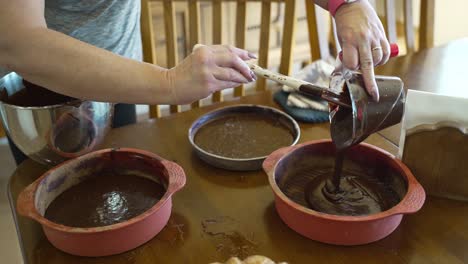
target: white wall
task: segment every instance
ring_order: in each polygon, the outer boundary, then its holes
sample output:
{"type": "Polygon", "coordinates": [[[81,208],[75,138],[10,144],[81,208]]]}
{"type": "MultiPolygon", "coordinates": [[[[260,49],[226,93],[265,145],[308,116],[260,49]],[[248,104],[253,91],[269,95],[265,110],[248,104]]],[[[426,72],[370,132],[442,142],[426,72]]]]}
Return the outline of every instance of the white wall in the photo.
{"type": "Polygon", "coordinates": [[[435,45],[439,45],[444,44],[450,41],[455,39],[464,38],[468,37],[468,16],[466,12],[468,9],[468,0],[436,0],[435,15],[435,45]]]}

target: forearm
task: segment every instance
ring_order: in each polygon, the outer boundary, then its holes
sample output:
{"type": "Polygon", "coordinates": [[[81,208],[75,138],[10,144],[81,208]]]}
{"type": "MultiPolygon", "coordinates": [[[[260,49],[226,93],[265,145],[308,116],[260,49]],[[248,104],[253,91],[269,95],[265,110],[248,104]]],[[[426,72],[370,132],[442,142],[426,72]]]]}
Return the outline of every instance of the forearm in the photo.
{"type": "Polygon", "coordinates": [[[7,43],[0,44],[0,63],[5,67],[22,75],[25,79],[59,93],[82,99],[115,102],[152,104],[173,102],[172,91],[166,77],[167,71],[157,66],[129,59],[85,43],[55,31],[41,27],[36,28],[30,28],[9,32],[7,43]]]}

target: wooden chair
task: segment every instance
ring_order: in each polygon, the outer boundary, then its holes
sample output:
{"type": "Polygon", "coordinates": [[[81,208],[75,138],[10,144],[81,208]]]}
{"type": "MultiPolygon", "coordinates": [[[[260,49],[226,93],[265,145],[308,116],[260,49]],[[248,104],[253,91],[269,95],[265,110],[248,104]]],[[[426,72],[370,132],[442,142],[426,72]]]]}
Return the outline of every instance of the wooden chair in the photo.
{"type": "MultiPolygon", "coordinates": [[[[272,3],[284,3],[284,16],[281,49],[281,57],[278,72],[287,75],[291,73],[295,40],[296,18],[296,9],[297,0],[151,0],[142,0],[142,17],[141,17],[144,53],[144,61],[151,63],[156,63],[156,58],[154,50],[154,34],[162,33],[152,26],[152,18],[150,12],[150,4],[156,2],[162,2],[164,15],[167,61],[167,68],[174,67],[178,61],[178,45],[176,37],[175,3],[185,2],[188,7],[188,44],[186,48],[189,49],[200,40],[200,2],[211,3],[212,7],[212,44],[226,44],[223,40],[223,4],[230,2],[236,4],[235,40],[232,44],[240,48],[245,48],[246,17],[248,5],[254,2],[261,3],[259,54],[258,64],[262,67],[268,68],[271,17],[272,3]]],[[[306,1],[307,15],[310,43],[310,51],[312,60],[325,56],[321,48],[327,40],[323,36],[319,37],[315,12],[315,5],[310,1],[306,1]]],[[[161,117],[161,112],[159,106],[150,106],[150,117],[161,117]]],[[[266,80],[260,77],[256,84],[256,91],[262,91],[266,89],[266,80]]],[[[245,95],[245,88],[241,86],[234,88],[233,96],[238,97],[245,95]]],[[[212,102],[219,102],[223,100],[222,93],[218,92],[212,96],[212,102]]],[[[170,113],[181,112],[181,106],[170,106],[170,113]]],[[[199,101],[190,106],[194,108],[201,106],[199,101]]]]}
{"type": "MultiPolygon", "coordinates": [[[[284,3],[284,10],[282,28],[281,57],[278,69],[279,73],[290,74],[293,63],[293,55],[297,17],[297,5],[305,2],[307,29],[309,34],[310,56],[309,62],[322,58],[333,56],[340,50],[333,21],[327,26],[323,20],[317,18],[317,9],[312,0],[142,0],[142,10],[141,23],[144,57],[145,62],[157,63],[154,39],[155,34],[162,35],[162,30],[153,27],[151,5],[157,3],[162,5],[166,48],[166,67],[170,68],[175,66],[179,60],[178,56],[179,46],[177,39],[175,10],[182,3],[186,6],[184,10],[187,14],[185,24],[187,39],[184,48],[185,54],[189,54],[192,47],[201,40],[200,29],[200,4],[211,3],[212,44],[227,44],[223,38],[223,19],[223,5],[233,2],[236,6],[235,31],[235,38],[232,44],[240,48],[245,48],[246,42],[246,21],[248,4],[261,3],[259,54],[258,64],[264,68],[269,66],[271,26],[272,20],[272,4],[284,3]],[[323,29],[329,26],[332,28],[330,35],[326,35],[323,29]]],[[[420,7],[421,11],[419,35],[419,49],[433,47],[434,22],[433,21],[435,0],[423,0],[420,7]]],[[[404,0],[404,25],[405,47],[408,53],[416,50],[416,41],[414,28],[412,23],[413,19],[413,0],[404,0]]],[[[397,29],[395,0],[375,0],[384,6],[385,15],[382,19],[390,42],[397,42],[397,29]]],[[[159,106],[150,106],[150,117],[161,117],[161,112],[159,106]]],[[[266,89],[266,79],[260,78],[256,84],[256,91],[262,91],[266,89]]],[[[233,95],[238,97],[245,95],[245,87],[235,87],[233,95]]],[[[222,93],[218,92],[212,96],[212,102],[219,102],[223,100],[222,93]]],[[[170,113],[181,112],[181,106],[170,106],[170,113]]],[[[196,102],[191,105],[192,108],[201,106],[200,102],[196,102]]]]}
{"type": "MultiPolygon", "coordinates": [[[[434,43],[434,22],[435,0],[422,0],[420,5],[419,32],[419,49],[424,49],[433,47],[434,43]]],[[[404,22],[404,32],[406,51],[409,52],[417,51],[415,33],[413,22],[413,0],[403,0],[404,22]]],[[[391,42],[397,42],[397,29],[395,0],[384,0],[385,8],[385,18],[384,22],[387,35],[391,42]]]]}

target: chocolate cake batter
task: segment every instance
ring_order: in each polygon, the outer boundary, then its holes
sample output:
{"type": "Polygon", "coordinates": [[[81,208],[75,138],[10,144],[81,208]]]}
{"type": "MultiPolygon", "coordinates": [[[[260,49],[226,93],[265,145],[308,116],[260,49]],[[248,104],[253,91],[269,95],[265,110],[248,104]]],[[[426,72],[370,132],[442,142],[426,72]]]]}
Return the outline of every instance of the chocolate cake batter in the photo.
{"type": "Polygon", "coordinates": [[[401,200],[378,181],[378,175],[367,174],[363,171],[362,173],[351,173],[343,169],[343,164],[346,152],[348,147],[341,149],[337,149],[335,156],[335,165],[330,171],[312,179],[306,186],[305,191],[306,200],[308,207],[314,210],[330,214],[341,215],[349,215],[353,216],[375,214],[386,210],[397,204],[401,200]]]}
{"type": "Polygon", "coordinates": [[[45,218],[51,221],[68,226],[77,227],[96,227],[109,225],[125,221],[141,214],[146,211],[159,201],[164,194],[166,189],[163,185],[142,177],[126,175],[103,174],[86,180],[76,185],[65,191],[52,201],[45,213],[45,218]]]}
{"type": "Polygon", "coordinates": [[[74,98],[60,94],[54,92],[23,80],[23,84],[25,88],[16,93],[9,96],[2,95],[2,101],[9,104],[18,106],[27,107],[40,107],[61,104],[75,100],[74,98]]]}
{"type": "Polygon", "coordinates": [[[289,129],[276,120],[263,115],[255,114],[238,114],[217,119],[207,124],[199,129],[194,138],[195,144],[207,152],[221,156],[231,158],[252,158],[266,156],[275,150],[279,148],[291,145],[294,139],[289,129]]]}
{"type": "Polygon", "coordinates": [[[336,190],[332,180],[335,173],[335,157],[329,154],[304,151],[278,169],[283,176],[278,180],[278,186],[285,195],[297,203],[313,210],[329,214],[340,215],[359,216],[372,214],[387,210],[397,204],[405,194],[407,186],[403,178],[394,170],[382,164],[373,164],[365,165],[348,159],[344,161],[340,178],[340,189],[336,190]]]}
{"type": "Polygon", "coordinates": [[[305,188],[306,200],[308,207],[314,210],[330,214],[341,215],[348,215],[353,216],[374,214],[388,209],[397,204],[400,200],[398,194],[382,182],[378,180],[378,177],[360,172],[354,172],[346,170],[340,171],[339,178],[339,188],[337,191],[335,186],[330,180],[331,176],[337,172],[332,169],[327,172],[311,180],[305,188]]]}

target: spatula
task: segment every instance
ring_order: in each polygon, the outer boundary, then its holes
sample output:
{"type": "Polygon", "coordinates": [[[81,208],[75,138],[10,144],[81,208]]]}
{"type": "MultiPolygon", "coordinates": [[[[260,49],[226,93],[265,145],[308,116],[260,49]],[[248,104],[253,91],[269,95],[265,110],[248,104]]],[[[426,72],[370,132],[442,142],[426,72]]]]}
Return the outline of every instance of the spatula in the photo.
{"type": "Polygon", "coordinates": [[[304,95],[316,99],[320,98],[326,101],[339,106],[351,108],[351,105],[348,97],[337,94],[325,87],[317,85],[294,78],[270,71],[250,62],[246,62],[252,71],[257,75],[276,82],[285,85],[294,89],[304,95]]]}

